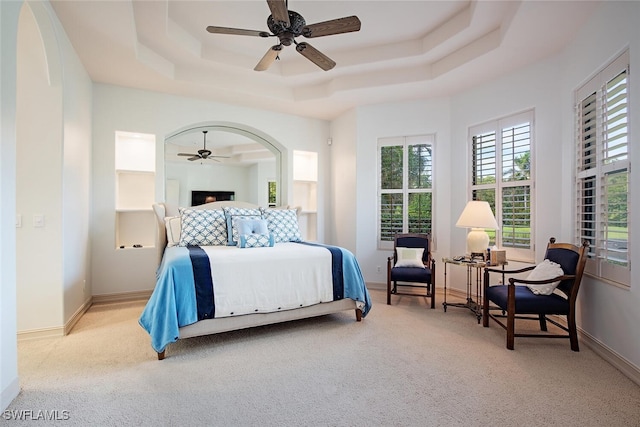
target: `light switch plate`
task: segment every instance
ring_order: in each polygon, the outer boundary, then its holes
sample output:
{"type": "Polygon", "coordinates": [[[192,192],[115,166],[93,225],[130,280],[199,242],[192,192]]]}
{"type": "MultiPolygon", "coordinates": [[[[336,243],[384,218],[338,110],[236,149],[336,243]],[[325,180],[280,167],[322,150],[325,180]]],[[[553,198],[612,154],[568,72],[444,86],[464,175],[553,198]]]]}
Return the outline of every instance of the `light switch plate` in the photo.
{"type": "Polygon", "coordinates": [[[16,217],[16,221],[15,225],[17,229],[18,228],[22,227],[22,216],[21,214],[17,214],[16,217]]]}
{"type": "Polygon", "coordinates": [[[45,223],[44,222],[44,215],[42,214],[34,214],[33,217],[33,226],[36,227],[44,227],[45,223]]]}

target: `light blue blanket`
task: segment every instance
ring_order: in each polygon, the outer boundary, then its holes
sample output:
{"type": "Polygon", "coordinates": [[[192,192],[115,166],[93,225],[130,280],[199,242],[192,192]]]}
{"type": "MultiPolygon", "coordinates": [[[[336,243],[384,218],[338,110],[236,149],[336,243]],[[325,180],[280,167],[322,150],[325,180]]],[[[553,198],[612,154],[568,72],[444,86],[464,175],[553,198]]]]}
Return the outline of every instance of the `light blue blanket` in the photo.
{"type": "MultiPolygon", "coordinates": [[[[157,280],[155,288],[144,310],[139,319],[139,324],[150,334],[152,348],[158,352],[162,352],[168,344],[175,342],[179,339],[179,328],[197,322],[198,318],[193,270],[188,248],[183,247],[167,247],[163,259],[157,274],[157,280]]],[[[367,315],[371,307],[371,300],[358,263],[352,253],[344,248],[340,248],[343,255],[344,298],[349,298],[364,304],[362,311],[363,317],[367,315]]]]}

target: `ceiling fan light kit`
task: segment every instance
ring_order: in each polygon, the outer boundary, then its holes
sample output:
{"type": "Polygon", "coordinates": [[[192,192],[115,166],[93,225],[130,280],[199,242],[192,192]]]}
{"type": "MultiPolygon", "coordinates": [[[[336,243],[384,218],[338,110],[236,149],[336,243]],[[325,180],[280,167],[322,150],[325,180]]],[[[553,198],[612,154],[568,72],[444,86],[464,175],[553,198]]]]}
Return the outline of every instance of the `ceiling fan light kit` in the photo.
{"type": "Polygon", "coordinates": [[[212,26],[205,28],[209,33],[216,34],[245,35],[263,37],[278,37],[280,43],[271,47],[254,68],[257,72],[267,70],[275,60],[279,59],[278,55],[284,46],[296,45],[296,51],[325,71],[332,69],[337,64],[327,56],[306,42],[298,42],[294,39],[300,36],[311,38],[360,31],[361,23],[357,16],[352,16],[335,19],[314,24],[307,25],[305,19],[298,13],[288,9],[288,2],[284,0],[267,0],[271,14],[267,19],[267,26],[271,32],[212,26]]]}

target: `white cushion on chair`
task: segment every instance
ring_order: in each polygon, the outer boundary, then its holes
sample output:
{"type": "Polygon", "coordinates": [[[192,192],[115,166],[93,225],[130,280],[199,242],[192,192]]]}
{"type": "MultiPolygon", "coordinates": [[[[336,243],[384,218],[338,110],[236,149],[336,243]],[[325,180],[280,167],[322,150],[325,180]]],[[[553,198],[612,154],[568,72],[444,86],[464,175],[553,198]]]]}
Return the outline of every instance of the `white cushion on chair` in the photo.
{"type": "MultiPolygon", "coordinates": [[[[536,266],[531,272],[527,278],[527,280],[546,280],[565,275],[560,265],[547,259],[536,266]]],[[[552,294],[557,286],[559,285],[560,281],[538,285],[527,284],[527,286],[535,295],[548,295],[552,294]]]]}
{"type": "Polygon", "coordinates": [[[425,268],[422,260],[424,248],[416,248],[396,247],[397,261],[394,267],[410,267],[425,268]]]}

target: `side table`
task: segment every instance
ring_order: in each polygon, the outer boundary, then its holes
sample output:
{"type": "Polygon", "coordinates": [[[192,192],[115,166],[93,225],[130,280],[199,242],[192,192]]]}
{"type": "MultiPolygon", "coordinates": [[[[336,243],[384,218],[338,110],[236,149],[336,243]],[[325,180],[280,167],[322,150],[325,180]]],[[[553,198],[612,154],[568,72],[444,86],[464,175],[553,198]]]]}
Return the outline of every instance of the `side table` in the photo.
{"type": "Polygon", "coordinates": [[[486,267],[488,262],[476,260],[460,260],[445,257],[442,260],[444,264],[444,297],[443,308],[446,313],[447,306],[465,308],[469,309],[475,314],[479,324],[482,317],[482,285],[481,281],[482,275],[482,268],[486,267]],[[466,296],[466,302],[462,303],[447,303],[447,265],[449,264],[461,266],[465,266],[467,271],[466,296]],[[474,280],[475,282],[475,299],[474,301],[472,293],[474,280]],[[475,269],[475,281],[472,275],[475,269]]]}

